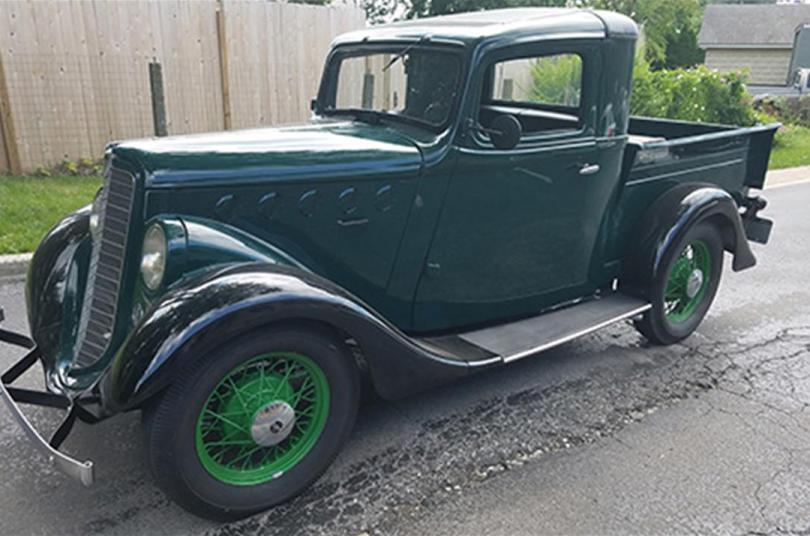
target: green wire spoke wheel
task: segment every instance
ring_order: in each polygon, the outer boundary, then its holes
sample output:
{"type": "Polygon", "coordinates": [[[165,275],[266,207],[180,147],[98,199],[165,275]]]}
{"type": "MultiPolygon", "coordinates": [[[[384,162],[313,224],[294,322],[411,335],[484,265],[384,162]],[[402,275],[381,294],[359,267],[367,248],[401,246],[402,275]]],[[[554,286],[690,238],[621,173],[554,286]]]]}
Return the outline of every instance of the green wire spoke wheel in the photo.
{"type": "Polygon", "coordinates": [[[188,361],[171,386],[143,409],[148,461],[156,481],[172,500],[194,514],[217,520],[231,520],[258,512],[289,500],[307,489],[330,465],[348,438],[356,417],[360,395],[360,376],[354,357],[341,338],[328,330],[290,324],[281,327],[270,326],[246,333],[216,332],[222,343],[188,361]]]}
{"type": "Polygon", "coordinates": [[[675,343],[691,335],[700,324],[712,303],[718,288],[723,265],[723,244],[719,228],[705,220],[692,225],[681,238],[671,244],[662,256],[661,266],[649,283],[645,294],[652,306],[634,326],[652,343],[666,345],[675,343]]]}
{"type": "Polygon", "coordinates": [[[695,240],[687,245],[681,252],[674,264],[668,278],[664,298],[664,307],[666,316],[669,321],[675,323],[681,323],[688,319],[697,309],[704,297],[708,286],[711,274],[711,256],[707,244],[700,240],[695,240]]]}
{"type": "Polygon", "coordinates": [[[329,411],[329,387],[325,375],[318,365],[305,355],[278,352],[257,357],[235,368],[220,381],[206,401],[197,421],[195,439],[197,453],[202,464],[209,473],[220,481],[234,485],[256,485],[280,476],[293,467],[310,451],[323,430],[329,411]]]}

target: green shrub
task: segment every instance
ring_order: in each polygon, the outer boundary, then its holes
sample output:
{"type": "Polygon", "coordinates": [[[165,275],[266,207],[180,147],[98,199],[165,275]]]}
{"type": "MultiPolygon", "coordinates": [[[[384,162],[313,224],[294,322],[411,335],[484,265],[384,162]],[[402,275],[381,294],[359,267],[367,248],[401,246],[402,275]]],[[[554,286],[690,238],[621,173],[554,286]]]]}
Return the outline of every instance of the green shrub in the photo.
{"type": "Polygon", "coordinates": [[[737,72],[716,72],[702,65],[694,68],[651,71],[646,63],[637,59],[634,69],[633,90],[631,100],[631,114],[636,115],[701,122],[746,126],[756,125],[757,119],[752,103],[752,99],[745,86],[746,74],[737,72]]]}
{"type": "Polygon", "coordinates": [[[531,100],[537,102],[575,106],[579,105],[582,67],[580,56],[572,54],[554,56],[539,58],[532,62],[531,71],[532,81],[531,100]]]}
{"type": "Polygon", "coordinates": [[[43,177],[60,176],[81,177],[96,177],[103,174],[104,161],[100,159],[81,158],[76,161],[65,159],[55,166],[39,166],[33,173],[34,176],[43,177]]]}
{"type": "Polygon", "coordinates": [[[810,128],[810,96],[803,96],[797,99],[795,98],[765,98],[758,102],[756,106],[758,113],[766,114],[772,117],[786,125],[798,125],[806,128],[810,128]]]}
{"type": "MultiPolygon", "coordinates": [[[[745,86],[746,74],[741,72],[720,72],[711,70],[702,65],[695,68],[652,70],[645,56],[643,44],[638,48],[634,65],[631,110],[633,115],[743,126],[755,125],[759,119],[753,105],[752,99],[745,86]]],[[[579,58],[574,55],[560,58],[537,60],[533,66],[531,95],[535,101],[550,103],[570,103],[572,83],[575,88],[579,82],[579,58]]],[[[810,99],[808,99],[806,111],[810,119],[810,99]]]]}
{"type": "Polygon", "coordinates": [[[79,173],[78,163],[68,160],[63,160],[57,168],[58,172],[64,175],[71,176],[77,176],[79,173]]]}
{"type": "Polygon", "coordinates": [[[33,174],[38,177],[48,177],[52,176],[51,170],[43,166],[38,166],[35,170],[33,174]]]}

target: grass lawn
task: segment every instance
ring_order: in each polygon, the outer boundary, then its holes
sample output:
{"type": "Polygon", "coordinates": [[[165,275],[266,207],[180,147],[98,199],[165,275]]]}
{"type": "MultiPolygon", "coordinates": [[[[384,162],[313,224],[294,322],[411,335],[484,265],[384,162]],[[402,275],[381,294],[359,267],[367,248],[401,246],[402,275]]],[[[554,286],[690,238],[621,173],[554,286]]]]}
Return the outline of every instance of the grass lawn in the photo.
{"type": "Polygon", "coordinates": [[[791,126],[786,128],[784,132],[778,133],[775,142],[775,146],[772,152],[770,160],[770,169],[778,169],[801,166],[810,165],[810,129],[795,126],[791,126]]]}
{"type": "Polygon", "coordinates": [[[65,215],[80,207],[90,203],[102,182],[101,177],[75,177],[71,176],[43,178],[33,177],[12,177],[0,176],[0,255],[33,251],[47,231],[65,215]]]}

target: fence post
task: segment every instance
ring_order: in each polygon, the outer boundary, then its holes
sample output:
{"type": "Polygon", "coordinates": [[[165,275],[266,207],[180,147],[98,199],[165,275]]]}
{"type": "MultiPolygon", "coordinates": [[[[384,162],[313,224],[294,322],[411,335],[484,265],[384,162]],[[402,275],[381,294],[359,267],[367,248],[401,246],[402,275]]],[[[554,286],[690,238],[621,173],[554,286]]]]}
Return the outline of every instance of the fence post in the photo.
{"type": "Polygon", "coordinates": [[[4,144],[4,149],[11,173],[17,175],[22,174],[22,167],[17,142],[17,138],[13,118],[5,73],[5,69],[2,57],[2,53],[0,53],[0,129],[2,129],[4,144]]]}
{"type": "Polygon", "coordinates": [[[216,12],[216,21],[218,44],[218,55],[220,70],[221,87],[223,110],[223,122],[225,130],[230,130],[232,126],[231,106],[229,76],[226,31],[224,5],[223,0],[218,0],[216,12]]]}
{"type": "Polygon", "coordinates": [[[514,86],[514,80],[507,78],[503,80],[502,94],[499,98],[502,100],[511,101],[513,100],[514,86]]]}
{"type": "Polygon", "coordinates": [[[151,98],[153,118],[154,132],[155,136],[167,136],[167,127],[165,97],[161,64],[154,60],[149,63],[149,75],[151,98]]]}

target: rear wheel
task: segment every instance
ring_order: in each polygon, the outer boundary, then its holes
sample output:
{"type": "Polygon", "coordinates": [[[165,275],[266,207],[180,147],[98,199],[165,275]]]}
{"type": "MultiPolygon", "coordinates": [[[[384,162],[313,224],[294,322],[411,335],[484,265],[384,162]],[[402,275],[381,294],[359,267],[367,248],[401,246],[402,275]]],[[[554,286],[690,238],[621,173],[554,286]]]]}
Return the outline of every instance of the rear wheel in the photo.
{"type": "Polygon", "coordinates": [[[723,247],[719,232],[713,225],[703,222],[695,225],[686,232],[682,238],[666,251],[662,260],[662,269],[647,291],[651,299],[652,307],[635,326],[650,341],[657,344],[672,344],[687,337],[697,328],[711,305],[719,285],[723,262],[723,247]]]}
{"type": "Polygon", "coordinates": [[[145,411],[149,460],[158,483],[171,498],[188,510],[200,516],[218,519],[239,517],[271,507],[300,493],[327,468],[350,433],[356,414],[359,396],[359,382],[353,360],[343,348],[324,335],[307,331],[284,330],[252,334],[203,357],[173,384],[160,400],[145,411]]]}

